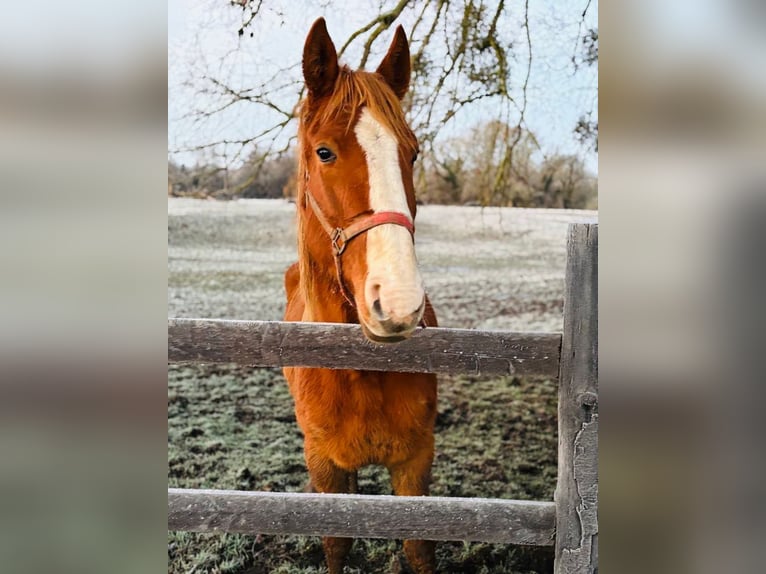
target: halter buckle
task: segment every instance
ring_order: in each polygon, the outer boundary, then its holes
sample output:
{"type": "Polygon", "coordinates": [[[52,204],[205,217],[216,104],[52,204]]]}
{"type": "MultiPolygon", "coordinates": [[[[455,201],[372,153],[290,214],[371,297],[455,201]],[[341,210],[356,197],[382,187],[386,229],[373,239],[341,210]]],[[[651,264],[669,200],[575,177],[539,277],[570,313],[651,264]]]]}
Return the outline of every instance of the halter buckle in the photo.
{"type": "Polygon", "coordinates": [[[331,240],[332,246],[335,252],[336,256],[340,256],[344,251],[346,247],[348,242],[344,229],[340,228],[335,228],[332,233],[331,240]]]}

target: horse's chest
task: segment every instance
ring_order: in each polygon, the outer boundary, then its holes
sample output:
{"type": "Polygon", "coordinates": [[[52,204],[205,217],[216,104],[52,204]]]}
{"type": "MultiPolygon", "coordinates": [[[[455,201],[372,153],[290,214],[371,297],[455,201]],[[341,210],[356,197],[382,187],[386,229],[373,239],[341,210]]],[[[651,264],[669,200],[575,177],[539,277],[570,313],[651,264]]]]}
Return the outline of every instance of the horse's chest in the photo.
{"type": "Polygon", "coordinates": [[[373,376],[368,380],[363,378],[345,381],[338,392],[329,392],[331,385],[325,385],[320,389],[310,384],[296,395],[296,409],[299,422],[309,443],[341,466],[347,468],[357,468],[366,464],[393,464],[406,460],[426,442],[431,440],[435,410],[435,390],[427,384],[420,389],[416,383],[405,394],[394,384],[388,384],[381,378],[373,376]]]}

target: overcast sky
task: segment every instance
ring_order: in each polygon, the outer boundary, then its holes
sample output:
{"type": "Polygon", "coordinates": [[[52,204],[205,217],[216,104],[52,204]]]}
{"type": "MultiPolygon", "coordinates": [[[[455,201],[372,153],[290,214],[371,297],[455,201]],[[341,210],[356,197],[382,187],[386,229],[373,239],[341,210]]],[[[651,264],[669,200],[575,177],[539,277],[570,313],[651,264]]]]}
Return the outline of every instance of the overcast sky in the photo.
{"type": "MultiPolygon", "coordinates": [[[[299,79],[302,46],[312,22],[321,15],[326,18],[329,31],[337,47],[341,46],[352,32],[368,21],[379,10],[377,1],[371,0],[266,2],[252,38],[247,34],[240,38],[237,33],[242,18],[241,11],[228,5],[227,0],[168,0],[169,111],[168,144],[171,149],[221,138],[242,138],[258,133],[271,118],[252,105],[240,107],[237,111],[200,127],[182,118],[194,105],[192,92],[179,86],[200,70],[200,61],[214,62],[227,53],[234,75],[245,85],[256,82],[270,73],[294,62],[294,79],[299,79]]],[[[527,122],[546,153],[570,153],[582,156],[589,171],[596,174],[598,170],[597,155],[580,144],[573,135],[573,129],[580,115],[592,109],[597,120],[597,67],[583,68],[576,74],[570,59],[579,47],[577,41],[580,14],[589,1],[553,0],[548,2],[530,2],[530,29],[534,56],[528,91],[527,122]]],[[[517,60],[511,63],[511,81],[516,91],[520,87],[526,68],[526,44],[520,18],[523,13],[523,0],[507,2],[508,17],[504,23],[513,35],[517,60]]],[[[477,106],[465,113],[458,114],[444,135],[460,134],[490,115],[494,110],[477,106]]],[[[581,31],[598,26],[598,1],[593,0],[581,31]]],[[[383,34],[374,47],[372,62],[385,52],[393,34],[383,34]]],[[[361,48],[350,49],[345,60],[352,65],[358,60],[361,48]]],[[[196,159],[192,153],[176,154],[176,160],[191,164],[196,159]]],[[[403,13],[401,23],[408,29],[413,18],[403,13]]],[[[292,123],[288,130],[291,136],[297,127],[292,123]]],[[[395,2],[382,2],[387,9],[395,2]]]]}

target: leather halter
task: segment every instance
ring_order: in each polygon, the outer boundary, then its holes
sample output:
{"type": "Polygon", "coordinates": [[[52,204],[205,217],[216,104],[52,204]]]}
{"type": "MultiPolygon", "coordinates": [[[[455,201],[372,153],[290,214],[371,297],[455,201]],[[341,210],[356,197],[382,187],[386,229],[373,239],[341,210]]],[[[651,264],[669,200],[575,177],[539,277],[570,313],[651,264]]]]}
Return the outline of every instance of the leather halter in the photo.
{"type": "Polygon", "coordinates": [[[375,227],[386,224],[392,224],[402,226],[409,231],[414,240],[415,225],[408,216],[400,212],[386,211],[376,212],[360,218],[356,218],[354,222],[345,227],[336,227],[332,226],[312,194],[306,189],[305,193],[309,204],[318,220],[330,238],[334,257],[337,277],[341,292],[350,305],[354,308],[356,307],[354,300],[344,282],[342,272],[342,255],[351,240],[375,227]]]}

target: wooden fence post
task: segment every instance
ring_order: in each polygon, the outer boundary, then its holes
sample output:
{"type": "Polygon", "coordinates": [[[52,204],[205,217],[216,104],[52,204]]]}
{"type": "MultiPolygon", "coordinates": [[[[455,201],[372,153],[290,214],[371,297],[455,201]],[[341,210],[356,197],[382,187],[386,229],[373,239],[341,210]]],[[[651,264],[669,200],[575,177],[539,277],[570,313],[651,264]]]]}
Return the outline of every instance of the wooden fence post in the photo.
{"type": "Polygon", "coordinates": [[[597,386],[598,366],[598,223],[576,223],[569,226],[564,308],[564,321],[559,375],[558,412],[558,480],[555,495],[556,513],[555,574],[571,574],[598,573],[598,524],[597,520],[598,494],[598,394],[597,386]]]}

